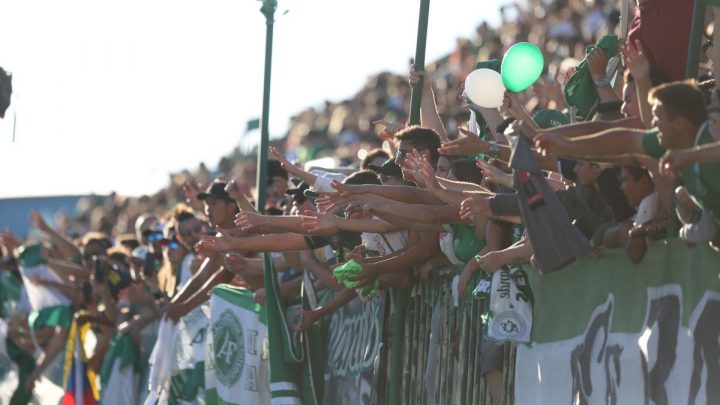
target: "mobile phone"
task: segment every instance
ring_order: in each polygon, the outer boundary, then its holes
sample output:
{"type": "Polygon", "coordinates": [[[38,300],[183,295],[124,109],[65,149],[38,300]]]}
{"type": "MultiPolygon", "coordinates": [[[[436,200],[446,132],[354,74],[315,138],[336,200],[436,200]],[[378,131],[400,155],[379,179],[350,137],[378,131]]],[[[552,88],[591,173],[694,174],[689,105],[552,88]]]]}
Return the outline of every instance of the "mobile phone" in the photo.
{"type": "Polygon", "coordinates": [[[104,263],[103,259],[93,255],[94,265],[94,275],[96,282],[101,283],[105,283],[107,279],[107,270],[104,263]]]}

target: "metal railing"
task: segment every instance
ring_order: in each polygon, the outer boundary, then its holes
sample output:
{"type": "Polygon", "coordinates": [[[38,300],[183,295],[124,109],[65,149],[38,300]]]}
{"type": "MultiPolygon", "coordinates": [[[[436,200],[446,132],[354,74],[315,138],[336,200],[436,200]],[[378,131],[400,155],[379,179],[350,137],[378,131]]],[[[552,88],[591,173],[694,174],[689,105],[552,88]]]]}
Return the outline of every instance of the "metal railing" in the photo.
{"type": "MultiPolygon", "coordinates": [[[[394,308],[403,312],[393,314],[391,322],[398,318],[404,323],[402,328],[394,328],[394,335],[390,343],[390,355],[384,356],[381,369],[389,370],[390,380],[398,378],[399,382],[391,382],[390,386],[399,387],[401,392],[392,393],[380,386],[377,404],[491,404],[492,400],[486,383],[480,374],[480,342],[482,335],[482,316],[484,312],[484,302],[476,299],[466,303],[460,300],[458,307],[454,305],[452,286],[453,277],[460,272],[462,268],[444,268],[433,272],[432,280],[428,282],[419,281],[405,292],[406,297],[402,297],[403,293],[395,290],[394,308]],[[435,311],[437,336],[431,339],[431,327],[435,311]],[[401,350],[401,356],[391,356],[397,350],[401,350]],[[392,364],[393,358],[399,359],[399,364],[392,364]],[[402,333],[397,335],[398,329],[402,329],[402,333]],[[404,305],[399,301],[406,299],[404,305]]],[[[503,381],[502,404],[512,404],[515,358],[515,346],[507,342],[503,347],[503,381]]]]}

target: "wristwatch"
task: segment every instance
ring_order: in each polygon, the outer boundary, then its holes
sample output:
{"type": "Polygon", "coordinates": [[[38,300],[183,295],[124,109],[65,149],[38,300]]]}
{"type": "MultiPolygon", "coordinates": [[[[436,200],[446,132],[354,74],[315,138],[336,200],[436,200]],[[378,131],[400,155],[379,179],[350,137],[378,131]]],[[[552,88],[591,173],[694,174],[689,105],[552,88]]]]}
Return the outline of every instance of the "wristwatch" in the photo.
{"type": "Polygon", "coordinates": [[[602,77],[595,80],[594,81],[595,87],[598,88],[608,86],[610,86],[610,82],[608,78],[606,77],[602,77]]]}

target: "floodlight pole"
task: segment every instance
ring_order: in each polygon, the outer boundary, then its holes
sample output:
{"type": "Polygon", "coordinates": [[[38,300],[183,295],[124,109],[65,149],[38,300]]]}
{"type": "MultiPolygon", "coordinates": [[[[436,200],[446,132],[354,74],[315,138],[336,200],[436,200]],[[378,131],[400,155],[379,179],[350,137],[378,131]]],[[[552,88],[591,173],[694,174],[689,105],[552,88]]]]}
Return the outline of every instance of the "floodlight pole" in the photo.
{"type": "Polygon", "coordinates": [[[274,14],[277,7],[277,0],[263,0],[263,4],[260,10],[266,19],[266,34],[264,76],[263,94],[262,115],[260,124],[261,134],[258,153],[257,168],[257,202],[256,207],[259,213],[264,213],[266,193],[267,173],[267,166],[269,142],[269,118],[272,51],[273,34],[274,14]]]}

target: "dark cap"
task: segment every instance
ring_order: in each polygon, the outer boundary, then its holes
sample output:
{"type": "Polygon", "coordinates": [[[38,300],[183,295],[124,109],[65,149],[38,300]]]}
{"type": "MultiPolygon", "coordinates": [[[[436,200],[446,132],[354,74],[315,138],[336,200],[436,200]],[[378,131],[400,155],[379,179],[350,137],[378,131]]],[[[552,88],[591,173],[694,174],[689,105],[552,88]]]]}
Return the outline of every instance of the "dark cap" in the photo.
{"type": "Polygon", "coordinates": [[[400,167],[396,164],[394,159],[387,159],[381,166],[375,165],[368,165],[368,168],[378,174],[387,176],[398,177],[402,177],[402,172],[400,167]]]}
{"type": "Polygon", "coordinates": [[[301,183],[295,188],[289,189],[285,193],[292,196],[294,201],[300,203],[304,202],[307,198],[305,194],[303,193],[311,187],[307,183],[303,182],[299,182],[301,183]]]}
{"type": "Polygon", "coordinates": [[[197,199],[202,201],[210,197],[225,199],[231,201],[235,201],[229,195],[225,189],[226,185],[226,182],[215,181],[207,188],[205,192],[201,192],[197,194],[197,199]]]}

